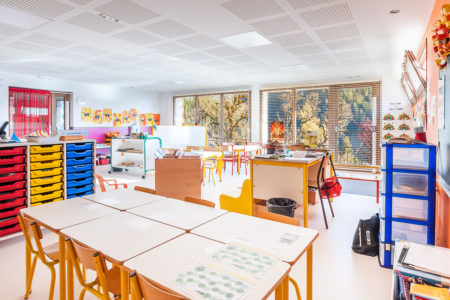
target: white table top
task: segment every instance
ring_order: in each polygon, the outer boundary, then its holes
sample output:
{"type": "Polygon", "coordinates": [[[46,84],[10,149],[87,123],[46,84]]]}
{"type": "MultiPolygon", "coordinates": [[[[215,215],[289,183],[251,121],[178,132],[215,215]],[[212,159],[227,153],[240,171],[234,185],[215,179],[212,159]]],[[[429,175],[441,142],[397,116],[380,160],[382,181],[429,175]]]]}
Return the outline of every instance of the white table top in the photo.
{"type": "Polygon", "coordinates": [[[230,212],[200,226],[192,231],[192,233],[224,243],[228,243],[234,240],[258,250],[278,257],[282,260],[289,263],[294,263],[306,251],[308,247],[318,236],[318,231],[310,229],[286,224],[255,217],[230,212]]]}
{"type": "Polygon", "coordinates": [[[120,212],[108,216],[67,228],[61,231],[63,234],[76,240],[83,244],[100,251],[110,260],[119,264],[133,257],[170,240],[184,233],[183,230],[163,224],[125,212],[120,212]]]}
{"type": "Polygon", "coordinates": [[[21,210],[21,213],[38,221],[45,226],[54,230],[58,230],[95,219],[108,215],[119,212],[118,210],[78,197],[60,201],[26,208],[21,210]]]}
{"type": "Polygon", "coordinates": [[[153,195],[148,193],[137,191],[133,189],[123,188],[125,189],[120,189],[97,193],[83,196],[83,198],[114,208],[120,210],[126,210],[160,200],[153,195]]]}
{"type": "Polygon", "coordinates": [[[169,198],[142,206],[141,206],[128,210],[127,212],[131,213],[163,223],[183,229],[188,231],[224,214],[228,212],[225,210],[205,206],[169,198]]]}
{"type": "Polygon", "coordinates": [[[232,148],[235,150],[240,150],[238,151],[244,150],[249,152],[256,151],[262,148],[258,145],[236,145],[232,148]]]}
{"type": "MultiPolygon", "coordinates": [[[[194,294],[189,294],[186,290],[174,283],[175,277],[179,274],[186,271],[200,262],[207,261],[208,258],[206,250],[222,244],[190,233],[179,237],[125,262],[124,266],[132,270],[135,270],[142,275],[160,284],[169,289],[193,299],[204,299],[194,294]]],[[[255,287],[246,298],[258,300],[266,298],[273,290],[290,269],[289,265],[280,261],[276,264],[257,282],[255,287]]]]}

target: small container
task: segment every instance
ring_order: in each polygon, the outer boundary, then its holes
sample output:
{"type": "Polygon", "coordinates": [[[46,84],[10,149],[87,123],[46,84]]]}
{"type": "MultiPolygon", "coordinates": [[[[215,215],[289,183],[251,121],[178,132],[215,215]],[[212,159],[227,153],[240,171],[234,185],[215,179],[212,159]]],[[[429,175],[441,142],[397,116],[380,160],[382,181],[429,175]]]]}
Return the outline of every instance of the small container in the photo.
{"type": "Polygon", "coordinates": [[[428,196],[428,175],[426,174],[409,173],[399,172],[392,172],[392,192],[399,194],[405,194],[421,196],[428,196]]]}

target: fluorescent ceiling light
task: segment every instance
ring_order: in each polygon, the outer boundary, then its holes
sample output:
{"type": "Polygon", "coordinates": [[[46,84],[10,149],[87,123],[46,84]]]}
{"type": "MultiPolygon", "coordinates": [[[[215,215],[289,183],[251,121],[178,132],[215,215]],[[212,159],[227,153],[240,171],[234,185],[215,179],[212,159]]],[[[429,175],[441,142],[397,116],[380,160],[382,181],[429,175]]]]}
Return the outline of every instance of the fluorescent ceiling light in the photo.
{"type": "Polygon", "coordinates": [[[225,37],[218,39],[221,41],[235,48],[239,49],[255,47],[271,44],[271,42],[260,34],[256,32],[252,31],[253,32],[249,32],[241,34],[225,37]]]}
{"type": "Polygon", "coordinates": [[[301,64],[296,64],[298,65],[293,65],[283,66],[279,68],[280,70],[285,71],[306,71],[310,69],[306,66],[301,64]]]}
{"type": "Polygon", "coordinates": [[[49,19],[30,14],[14,9],[4,6],[0,6],[0,22],[15,26],[21,28],[28,29],[32,29],[36,28],[52,21],[49,19]]]}

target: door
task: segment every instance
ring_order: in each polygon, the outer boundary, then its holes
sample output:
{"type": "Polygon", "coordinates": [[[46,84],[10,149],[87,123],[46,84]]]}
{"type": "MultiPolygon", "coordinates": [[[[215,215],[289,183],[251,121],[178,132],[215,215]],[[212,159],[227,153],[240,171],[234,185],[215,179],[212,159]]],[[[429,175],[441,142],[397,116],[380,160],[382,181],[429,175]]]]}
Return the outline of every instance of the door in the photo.
{"type": "Polygon", "coordinates": [[[51,114],[51,133],[55,133],[59,130],[65,130],[71,128],[71,94],[63,93],[52,93],[51,114]]]}

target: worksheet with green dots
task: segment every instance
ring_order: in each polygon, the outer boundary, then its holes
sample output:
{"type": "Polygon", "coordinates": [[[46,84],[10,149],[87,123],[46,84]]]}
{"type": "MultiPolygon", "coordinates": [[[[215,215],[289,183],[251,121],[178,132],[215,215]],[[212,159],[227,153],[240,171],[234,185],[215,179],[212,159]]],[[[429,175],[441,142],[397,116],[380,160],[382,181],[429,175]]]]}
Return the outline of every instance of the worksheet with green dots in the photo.
{"type": "Polygon", "coordinates": [[[176,276],[175,283],[192,293],[199,296],[194,299],[234,300],[244,299],[255,285],[210,267],[204,264],[199,263],[199,264],[184,272],[176,276]]]}
{"type": "Polygon", "coordinates": [[[235,271],[242,272],[253,277],[260,279],[269,269],[279,261],[279,259],[273,256],[268,255],[249,249],[237,245],[227,244],[218,248],[212,253],[209,254],[209,258],[214,262],[223,266],[231,267],[235,271]]]}

